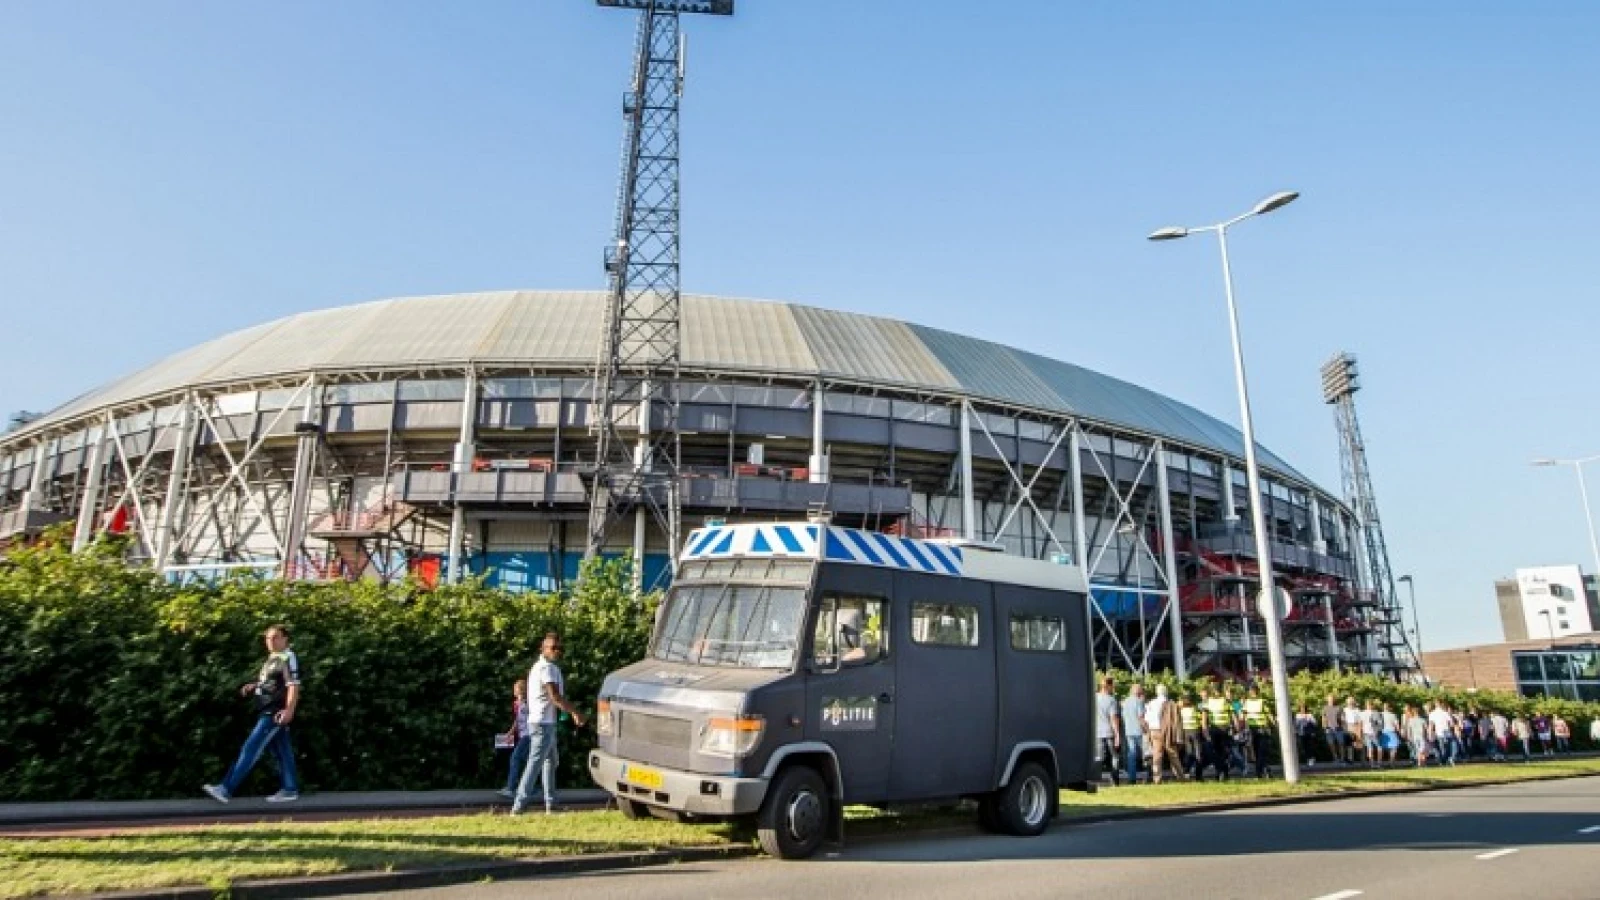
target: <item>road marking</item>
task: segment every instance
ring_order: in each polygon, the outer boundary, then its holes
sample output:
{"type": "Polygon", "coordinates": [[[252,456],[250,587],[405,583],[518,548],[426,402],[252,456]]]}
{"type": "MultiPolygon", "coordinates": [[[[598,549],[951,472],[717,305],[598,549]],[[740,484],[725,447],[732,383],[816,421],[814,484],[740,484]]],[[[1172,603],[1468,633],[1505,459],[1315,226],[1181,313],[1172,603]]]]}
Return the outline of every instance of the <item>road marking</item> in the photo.
{"type": "Polygon", "coordinates": [[[1338,892],[1324,895],[1313,899],[1314,900],[1347,900],[1351,898],[1363,895],[1364,892],[1360,890],[1349,889],[1338,892]]]}
{"type": "Polygon", "coordinates": [[[1590,834],[1600,832],[1600,825],[1583,828],[1578,830],[1578,833],[1583,834],[1590,834]]]}
{"type": "Polygon", "coordinates": [[[1491,860],[1520,852],[1517,848],[1506,848],[1503,849],[1476,855],[1474,859],[1483,860],[1491,860]]]}

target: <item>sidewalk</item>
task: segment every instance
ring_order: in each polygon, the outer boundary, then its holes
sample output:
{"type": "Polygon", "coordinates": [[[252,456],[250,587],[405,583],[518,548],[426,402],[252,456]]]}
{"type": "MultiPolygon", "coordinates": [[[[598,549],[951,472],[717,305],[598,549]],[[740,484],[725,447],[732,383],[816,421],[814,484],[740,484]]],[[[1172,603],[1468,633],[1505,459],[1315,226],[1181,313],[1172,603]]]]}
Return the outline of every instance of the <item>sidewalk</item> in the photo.
{"type": "MultiPolygon", "coordinates": [[[[270,805],[261,797],[240,797],[225,805],[204,796],[188,799],[167,800],[0,803],[0,831],[53,826],[90,826],[98,824],[121,824],[334,817],[339,814],[391,814],[415,811],[439,812],[452,810],[467,813],[509,808],[510,801],[492,789],[476,790],[334,792],[305,794],[296,802],[270,805]]],[[[606,804],[608,796],[603,790],[592,789],[564,789],[557,793],[562,805],[575,808],[598,808],[606,804]]]]}

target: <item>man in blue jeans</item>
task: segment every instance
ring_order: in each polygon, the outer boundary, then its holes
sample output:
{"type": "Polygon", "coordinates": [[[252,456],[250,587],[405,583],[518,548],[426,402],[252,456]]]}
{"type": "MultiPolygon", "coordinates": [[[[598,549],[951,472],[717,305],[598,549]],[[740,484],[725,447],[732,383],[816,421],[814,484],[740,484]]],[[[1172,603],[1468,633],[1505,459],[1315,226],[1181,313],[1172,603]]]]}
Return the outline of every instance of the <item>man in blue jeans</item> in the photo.
{"type": "Polygon", "coordinates": [[[1142,684],[1134,684],[1122,704],[1121,715],[1124,739],[1124,748],[1126,775],[1129,785],[1137,785],[1140,763],[1144,756],[1144,720],[1146,705],[1143,696],[1142,684]]]}
{"type": "Polygon", "coordinates": [[[242,686],[240,692],[243,697],[252,698],[257,714],[256,724],[244,744],[237,759],[220,784],[205,784],[202,789],[214,799],[225,804],[229,802],[265,750],[270,748],[276,757],[281,777],[281,790],[265,799],[273,804],[298,800],[298,782],[289,731],[300,697],[300,682],[297,656],[289,647],[289,636],[285,625],[272,625],[264,634],[268,657],[255,680],[242,686]]]}
{"type": "Polygon", "coordinates": [[[576,726],[582,728],[585,718],[564,696],[564,678],[558,664],[563,649],[558,633],[550,632],[544,637],[540,657],[530,671],[528,679],[528,733],[530,749],[510,813],[517,815],[525,811],[535,786],[542,776],[546,813],[552,812],[554,787],[550,782],[551,772],[545,768],[546,761],[555,758],[558,709],[571,715],[576,726]]]}

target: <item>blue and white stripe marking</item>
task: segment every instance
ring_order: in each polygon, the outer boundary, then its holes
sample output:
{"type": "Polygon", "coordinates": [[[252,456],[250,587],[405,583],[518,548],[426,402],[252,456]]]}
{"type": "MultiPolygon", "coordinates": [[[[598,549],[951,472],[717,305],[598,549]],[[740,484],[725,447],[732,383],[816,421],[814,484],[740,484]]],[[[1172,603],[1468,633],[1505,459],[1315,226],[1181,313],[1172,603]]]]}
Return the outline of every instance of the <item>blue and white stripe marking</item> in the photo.
{"type": "Polygon", "coordinates": [[[684,561],[738,557],[771,557],[806,558],[954,576],[963,575],[963,554],[960,548],[867,531],[810,524],[800,525],[756,525],[752,524],[703,528],[691,533],[682,557],[684,561]]]}

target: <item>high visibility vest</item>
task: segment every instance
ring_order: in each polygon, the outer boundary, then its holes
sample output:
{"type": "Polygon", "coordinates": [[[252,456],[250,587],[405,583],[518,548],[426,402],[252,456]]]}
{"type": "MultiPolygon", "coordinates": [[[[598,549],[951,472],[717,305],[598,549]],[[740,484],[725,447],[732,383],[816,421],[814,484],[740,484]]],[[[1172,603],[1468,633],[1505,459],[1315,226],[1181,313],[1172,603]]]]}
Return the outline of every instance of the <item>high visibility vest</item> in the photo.
{"type": "Polygon", "coordinates": [[[1199,712],[1195,706],[1191,703],[1185,702],[1180,707],[1180,714],[1182,726],[1186,732],[1194,732],[1199,729],[1200,719],[1199,712]]]}
{"type": "Polygon", "coordinates": [[[1248,724],[1252,727],[1265,727],[1267,723],[1267,717],[1264,699],[1246,699],[1244,703],[1244,713],[1248,724]]]}
{"type": "Polygon", "coordinates": [[[1212,698],[1206,701],[1207,710],[1211,718],[1211,726],[1230,730],[1232,726],[1232,718],[1231,709],[1227,700],[1222,698],[1212,698]]]}

